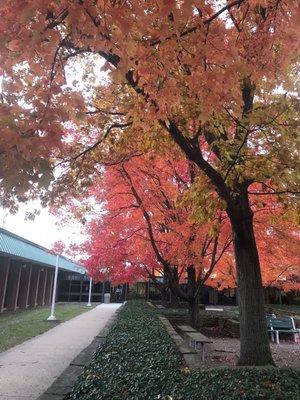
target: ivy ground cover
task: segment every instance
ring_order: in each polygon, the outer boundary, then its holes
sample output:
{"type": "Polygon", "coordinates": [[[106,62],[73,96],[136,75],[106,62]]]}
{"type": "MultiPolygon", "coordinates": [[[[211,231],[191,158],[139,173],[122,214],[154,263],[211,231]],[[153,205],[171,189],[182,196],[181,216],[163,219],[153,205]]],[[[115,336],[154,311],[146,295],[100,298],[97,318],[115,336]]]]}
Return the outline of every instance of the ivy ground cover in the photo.
{"type": "Polygon", "coordinates": [[[252,400],[270,399],[277,400],[299,400],[300,386],[300,372],[296,370],[271,368],[267,369],[257,368],[225,368],[198,370],[191,371],[185,367],[183,360],[169,336],[159,321],[157,311],[141,301],[129,301],[121,311],[117,322],[111,329],[104,344],[96,352],[91,363],[86,367],[84,372],[80,377],[68,398],[74,400],[120,400],[124,399],[133,400],[215,400],[219,398],[226,400],[235,400],[239,399],[252,400]]]}

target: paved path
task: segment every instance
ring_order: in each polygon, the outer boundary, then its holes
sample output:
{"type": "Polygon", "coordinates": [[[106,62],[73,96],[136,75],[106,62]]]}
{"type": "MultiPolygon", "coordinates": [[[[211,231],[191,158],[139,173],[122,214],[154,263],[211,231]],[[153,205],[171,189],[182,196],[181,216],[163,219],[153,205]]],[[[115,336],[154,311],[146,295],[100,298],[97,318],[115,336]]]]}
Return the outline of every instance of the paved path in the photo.
{"type": "Polygon", "coordinates": [[[90,344],[93,339],[105,325],[110,318],[122,304],[102,304],[93,309],[57,326],[52,329],[13,348],[0,354],[0,400],[34,400],[45,391],[79,353],[90,344]]]}

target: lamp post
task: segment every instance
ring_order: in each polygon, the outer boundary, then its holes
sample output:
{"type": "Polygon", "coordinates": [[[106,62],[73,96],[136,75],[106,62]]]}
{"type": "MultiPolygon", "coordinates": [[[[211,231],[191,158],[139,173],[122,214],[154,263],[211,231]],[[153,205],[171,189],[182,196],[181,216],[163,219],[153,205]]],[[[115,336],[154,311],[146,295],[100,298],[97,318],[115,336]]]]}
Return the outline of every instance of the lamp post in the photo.
{"type": "Polygon", "coordinates": [[[54,321],[56,320],[55,313],[55,305],[57,286],[58,271],[59,265],[59,255],[57,255],[56,258],[56,262],[54,280],[53,287],[52,300],[51,309],[51,313],[49,317],[46,319],[49,321],[54,321]]]}
{"type": "Polygon", "coordinates": [[[92,306],[91,301],[92,285],[92,277],[90,277],[89,288],[89,295],[87,307],[91,307],[92,306]]]}

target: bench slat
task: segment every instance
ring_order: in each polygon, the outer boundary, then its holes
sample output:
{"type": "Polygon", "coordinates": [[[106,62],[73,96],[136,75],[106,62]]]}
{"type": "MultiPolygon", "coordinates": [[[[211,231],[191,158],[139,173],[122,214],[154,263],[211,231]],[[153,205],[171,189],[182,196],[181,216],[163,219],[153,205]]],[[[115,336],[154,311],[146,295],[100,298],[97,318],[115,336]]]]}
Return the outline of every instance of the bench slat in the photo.
{"type": "Polygon", "coordinates": [[[192,340],[196,342],[208,343],[212,343],[214,342],[210,339],[206,337],[200,333],[196,332],[187,332],[187,336],[191,338],[192,340]]]}
{"type": "Polygon", "coordinates": [[[292,317],[283,317],[281,318],[267,317],[267,324],[269,329],[272,328],[276,330],[291,330],[289,331],[295,330],[295,326],[294,321],[292,317]]]}
{"type": "Polygon", "coordinates": [[[178,325],[178,327],[181,331],[186,332],[197,332],[196,329],[192,328],[191,326],[185,325],[178,325]]]}
{"type": "Polygon", "coordinates": [[[268,329],[269,332],[278,332],[276,331],[283,333],[300,333],[300,330],[298,329],[289,329],[291,330],[277,328],[275,329],[268,329]]]}

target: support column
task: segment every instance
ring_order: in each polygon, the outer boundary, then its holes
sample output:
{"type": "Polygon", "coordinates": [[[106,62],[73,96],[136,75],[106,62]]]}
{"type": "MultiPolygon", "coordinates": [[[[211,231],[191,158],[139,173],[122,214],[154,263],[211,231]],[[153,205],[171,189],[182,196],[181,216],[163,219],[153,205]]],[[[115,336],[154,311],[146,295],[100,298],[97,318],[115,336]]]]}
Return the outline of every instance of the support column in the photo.
{"type": "Polygon", "coordinates": [[[30,287],[30,283],[32,267],[30,264],[23,264],[21,269],[21,273],[19,291],[18,300],[17,304],[19,308],[25,309],[27,308],[29,292],[30,287]]]}
{"type": "Polygon", "coordinates": [[[8,277],[10,265],[10,258],[8,257],[1,257],[0,260],[0,314],[4,309],[4,303],[7,286],[8,277]]]}
{"type": "Polygon", "coordinates": [[[48,269],[47,270],[47,280],[46,287],[45,298],[45,302],[44,300],[45,305],[50,305],[51,301],[51,297],[53,281],[54,274],[52,270],[48,269]]]}
{"type": "Polygon", "coordinates": [[[48,270],[46,267],[45,272],[45,280],[44,284],[43,299],[43,305],[47,304],[46,303],[46,294],[47,284],[49,277],[48,270]]]}
{"type": "Polygon", "coordinates": [[[67,301],[70,302],[70,297],[71,289],[72,281],[70,278],[69,282],[69,286],[68,299],[67,301]]]}
{"type": "Polygon", "coordinates": [[[79,302],[83,301],[82,300],[82,293],[83,283],[83,279],[81,279],[80,282],[80,289],[79,298],[79,302]]]}
{"type": "Polygon", "coordinates": [[[20,282],[21,272],[21,267],[22,265],[20,261],[18,261],[12,260],[10,266],[8,277],[6,293],[5,296],[4,307],[8,309],[8,310],[15,311],[17,307],[17,302],[20,282]]]}
{"type": "Polygon", "coordinates": [[[39,284],[40,268],[36,266],[32,266],[31,279],[30,284],[30,288],[28,301],[28,305],[33,308],[36,307],[38,290],[39,284]]]}
{"type": "Polygon", "coordinates": [[[38,291],[37,302],[38,306],[43,306],[44,304],[45,291],[46,283],[46,268],[41,268],[40,271],[40,275],[38,291]]]}

